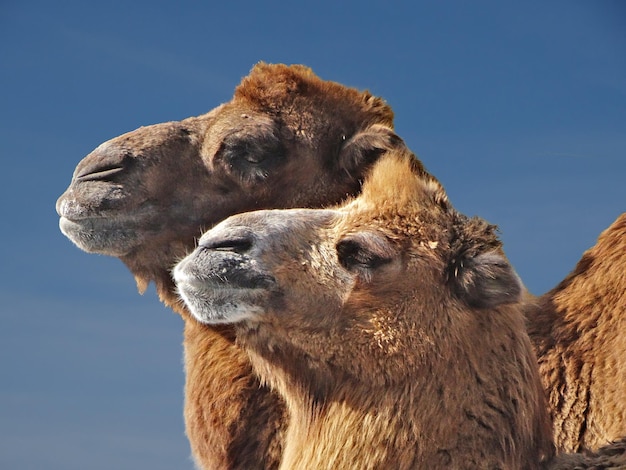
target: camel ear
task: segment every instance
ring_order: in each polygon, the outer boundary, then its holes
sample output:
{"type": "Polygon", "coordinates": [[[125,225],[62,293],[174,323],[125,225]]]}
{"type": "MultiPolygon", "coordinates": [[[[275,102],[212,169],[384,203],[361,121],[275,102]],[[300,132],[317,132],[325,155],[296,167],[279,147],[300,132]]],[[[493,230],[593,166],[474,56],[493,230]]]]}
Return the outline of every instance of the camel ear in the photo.
{"type": "Polygon", "coordinates": [[[357,133],[345,142],[340,152],[339,159],[340,168],[346,171],[349,175],[356,176],[361,175],[366,167],[378,159],[381,154],[389,150],[400,147],[406,148],[404,141],[388,126],[380,124],[374,124],[366,129],[357,133]]]}
{"type": "Polygon", "coordinates": [[[515,303],[521,300],[523,286],[519,277],[506,258],[499,252],[492,251],[464,259],[456,263],[451,273],[457,294],[472,307],[485,308],[490,308],[505,304],[515,303]]]}

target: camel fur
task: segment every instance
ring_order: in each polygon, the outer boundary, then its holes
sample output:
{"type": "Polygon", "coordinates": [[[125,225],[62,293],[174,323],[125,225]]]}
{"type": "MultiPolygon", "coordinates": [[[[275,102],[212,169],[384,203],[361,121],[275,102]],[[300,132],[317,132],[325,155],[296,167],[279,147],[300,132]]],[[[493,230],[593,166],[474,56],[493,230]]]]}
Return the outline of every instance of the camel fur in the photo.
{"type": "Polygon", "coordinates": [[[601,234],[596,245],[584,253],[574,270],[557,287],[527,305],[527,327],[539,359],[539,367],[553,417],[557,449],[571,453],[585,449],[597,449],[626,434],[626,212],[601,234]]]}
{"type": "Polygon", "coordinates": [[[595,451],[591,451],[586,449],[581,452],[573,453],[562,453],[557,455],[546,467],[547,470],[621,470],[626,469],[626,437],[623,438],[606,445],[595,451]]]}

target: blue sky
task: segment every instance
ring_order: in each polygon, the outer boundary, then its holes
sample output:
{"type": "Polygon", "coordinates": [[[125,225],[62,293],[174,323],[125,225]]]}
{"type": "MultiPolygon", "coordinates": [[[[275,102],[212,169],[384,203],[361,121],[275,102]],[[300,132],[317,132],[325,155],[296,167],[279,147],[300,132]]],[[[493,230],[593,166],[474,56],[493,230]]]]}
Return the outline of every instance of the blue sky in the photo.
{"type": "Polygon", "coordinates": [[[530,290],[538,295],[556,285],[626,206],[626,5],[620,1],[526,1],[287,2],[113,1],[104,2],[5,0],[0,4],[0,128],[2,239],[0,251],[0,468],[25,470],[124,469],[192,469],[182,418],[182,320],[159,304],[153,289],[139,297],[130,274],[118,260],[82,253],[60,234],[53,203],[66,187],[77,162],[101,142],[141,126],[201,114],[230,98],[237,83],[257,61],[307,64],[321,77],[368,90],[386,99],[396,112],[396,130],[445,186],[455,206],[469,215],[479,215],[500,226],[507,253],[530,290]]]}

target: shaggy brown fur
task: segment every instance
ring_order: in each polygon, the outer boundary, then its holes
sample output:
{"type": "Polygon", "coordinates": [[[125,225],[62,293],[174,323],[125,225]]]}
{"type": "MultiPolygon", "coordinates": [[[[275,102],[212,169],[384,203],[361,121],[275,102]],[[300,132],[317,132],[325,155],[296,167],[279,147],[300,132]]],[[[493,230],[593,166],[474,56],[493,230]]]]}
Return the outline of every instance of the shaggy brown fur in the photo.
{"type": "Polygon", "coordinates": [[[71,184],[56,204],[62,231],[83,250],[117,256],[132,270],[141,291],[154,280],[161,299],[185,319],[186,429],[196,462],[203,468],[276,468],[281,454],[281,432],[285,424],[282,401],[259,383],[244,352],[234,344],[231,326],[204,326],[192,319],[176,295],[169,272],[176,262],[194,248],[196,238],[205,230],[229,215],[258,208],[314,207],[337,202],[359,191],[363,175],[383,150],[404,144],[392,131],[393,112],[382,100],[370,94],[317,78],[307,67],[258,64],[237,88],[231,101],[202,116],[142,128],[102,144],[78,164],[71,184]]]}
{"type": "Polygon", "coordinates": [[[555,439],[558,449],[566,451],[577,451],[585,448],[596,449],[626,434],[626,212],[601,234],[596,245],[585,253],[575,268],[558,286],[529,305],[527,315],[529,332],[539,358],[540,373],[546,389],[555,425],[555,439]]]}
{"type": "Polygon", "coordinates": [[[249,352],[255,371],[285,398],[290,415],[281,469],[537,468],[552,455],[552,432],[534,355],[525,328],[520,301],[522,284],[502,253],[494,227],[479,219],[469,219],[454,211],[437,181],[415,171],[415,157],[408,152],[393,153],[377,161],[358,198],[334,210],[280,210],[254,212],[229,218],[203,236],[196,251],[180,263],[173,273],[182,295],[197,319],[210,324],[235,323],[238,341],[249,352]]]}

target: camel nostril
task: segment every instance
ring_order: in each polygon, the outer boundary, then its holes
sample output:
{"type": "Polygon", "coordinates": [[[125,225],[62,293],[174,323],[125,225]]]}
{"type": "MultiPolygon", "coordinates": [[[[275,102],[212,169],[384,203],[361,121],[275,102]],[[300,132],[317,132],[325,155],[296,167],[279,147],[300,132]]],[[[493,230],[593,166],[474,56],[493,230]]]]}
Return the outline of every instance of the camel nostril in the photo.
{"type": "Polygon", "coordinates": [[[115,182],[128,172],[132,172],[138,160],[137,157],[139,152],[126,149],[118,145],[105,143],[96,149],[82,160],[76,168],[74,175],[74,180],[80,182],[92,181],[109,182],[115,182]]]}
{"type": "Polygon", "coordinates": [[[228,251],[242,254],[248,251],[252,248],[253,242],[252,238],[248,236],[242,236],[240,237],[234,237],[223,239],[208,240],[200,244],[199,248],[208,250],[221,251],[228,251]]]}
{"type": "Polygon", "coordinates": [[[113,176],[123,171],[126,167],[119,165],[111,165],[107,166],[102,166],[94,168],[92,167],[85,168],[83,171],[76,175],[76,179],[82,181],[99,180],[104,181],[108,180],[113,176]]]}

